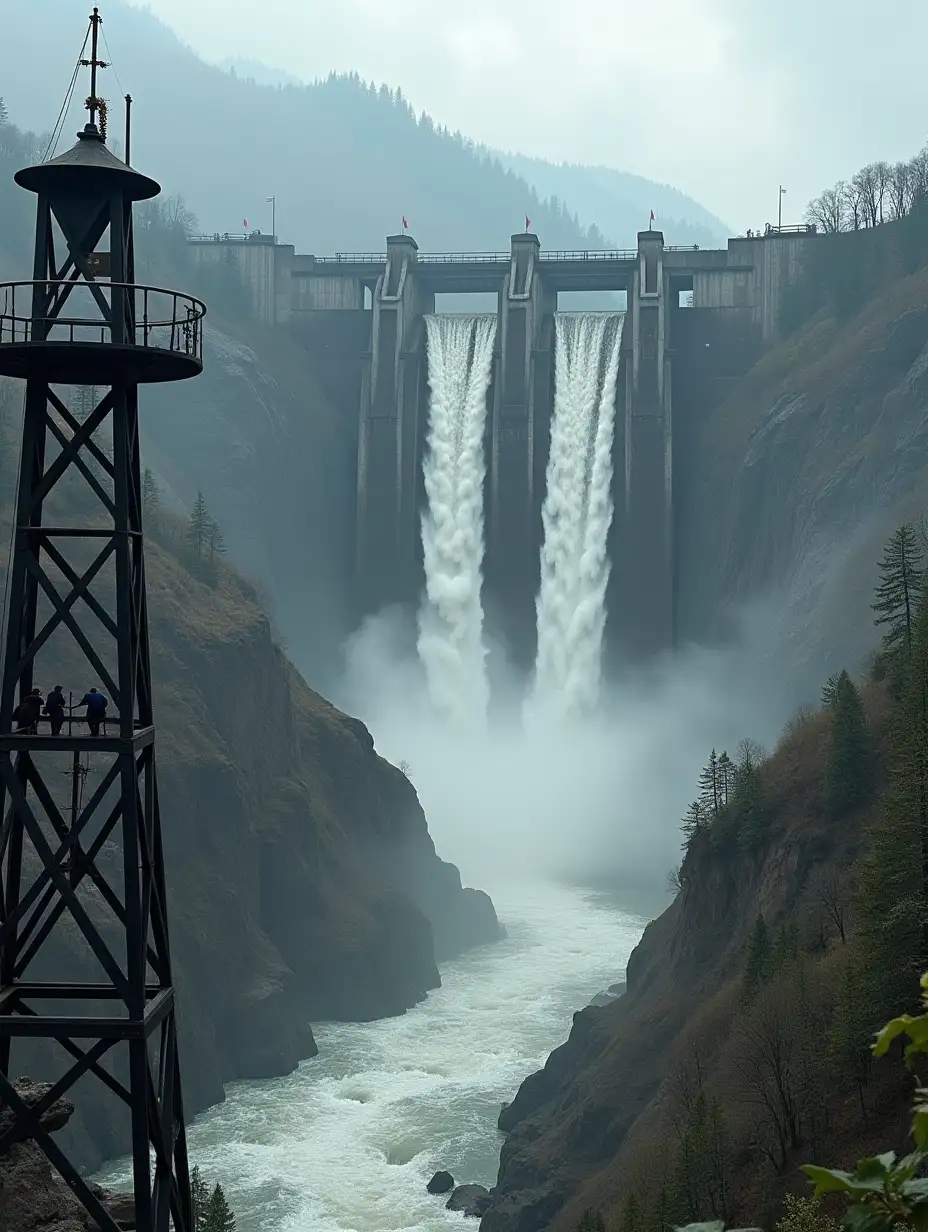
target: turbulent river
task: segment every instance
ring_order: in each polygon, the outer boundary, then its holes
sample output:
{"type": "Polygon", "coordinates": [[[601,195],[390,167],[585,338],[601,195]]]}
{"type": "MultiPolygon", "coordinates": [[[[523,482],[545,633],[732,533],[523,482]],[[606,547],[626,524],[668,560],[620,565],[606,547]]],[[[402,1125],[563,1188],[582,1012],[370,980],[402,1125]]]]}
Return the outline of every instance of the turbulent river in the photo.
{"type": "MultiPolygon", "coordinates": [[[[495,1184],[501,1136],[495,1128],[501,1104],[511,1100],[522,1078],[542,1065],[550,1051],[567,1037],[573,1012],[622,975],[645,921],[620,910],[604,894],[549,884],[498,891],[493,896],[509,937],[442,966],[442,987],[403,1017],[364,1024],[322,1024],[314,1029],[321,1054],[284,1079],[229,1084],[225,1103],[198,1116],[190,1129],[190,1154],[208,1180],[221,1182],[236,1213],[237,1232],[427,1232],[477,1225],[444,1209],[444,1199],[429,1196],[424,1189],[433,1171],[447,1167],[459,1183],[495,1184]]],[[[120,1163],[99,1179],[131,1185],[128,1169],[120,1163]]]]}

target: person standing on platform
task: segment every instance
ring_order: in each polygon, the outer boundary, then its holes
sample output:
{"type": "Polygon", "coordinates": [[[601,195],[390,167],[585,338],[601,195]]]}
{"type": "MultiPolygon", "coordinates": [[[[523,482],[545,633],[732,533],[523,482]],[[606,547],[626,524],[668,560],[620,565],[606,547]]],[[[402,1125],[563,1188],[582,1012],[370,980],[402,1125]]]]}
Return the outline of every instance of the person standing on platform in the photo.
{"type": "Polygon", "coordinates": [[[49,694],[45,704],[44,712],[50,721],[51,735],[56,737],[60,734],[64,721],[66,704],[61,685],[57,685],[49,694]]]}
{"type": "Polygon", "coordinates": [[[94,687],[91,687],[78,704],[86,706],[86,716],[90,735],[94,737],[99,736],[100,726],[104,720],[108,702],[106,697],[94,687]]]}

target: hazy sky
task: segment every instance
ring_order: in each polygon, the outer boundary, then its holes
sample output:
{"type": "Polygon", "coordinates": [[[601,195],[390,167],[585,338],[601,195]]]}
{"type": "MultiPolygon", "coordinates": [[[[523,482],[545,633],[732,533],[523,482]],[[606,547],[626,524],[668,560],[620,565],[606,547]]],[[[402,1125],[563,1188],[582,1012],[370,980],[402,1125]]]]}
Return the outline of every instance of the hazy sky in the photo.
{"type": "Polygon", "coordinates": [[[873,158],[906,158],[924,143],[927,88],[921,52],[928,37],[928,5],[922,0],[898,0],[885,7],[854,0],[454,0],[229,0],[131,0],[151,9],[206,58],[251,57],[309,80],[336,68],[401,87],[415,107],[485,143],[559,160],[599,162],[676,185],[738,227],[761,224],[775,215],[778,183],[787,186],[785,221],[799,221],[806,197],[873,158]]]}

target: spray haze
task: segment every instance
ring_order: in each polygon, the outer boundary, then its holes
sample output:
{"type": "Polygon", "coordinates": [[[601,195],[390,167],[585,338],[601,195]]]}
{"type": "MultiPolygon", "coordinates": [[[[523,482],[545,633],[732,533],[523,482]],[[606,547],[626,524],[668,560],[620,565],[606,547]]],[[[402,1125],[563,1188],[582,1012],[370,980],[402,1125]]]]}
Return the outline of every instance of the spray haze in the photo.
{"type": "MultiPolygon", "coordinates": [[[[463,729],[437,721],[421,663],[402,650],[408,644],[407,615],[397,609],[370,618],[347,644],[347,671],[337,700],[369,725],[380,753],[394,763],[407,762],[439,851],[460,866],[466,879],[491,889],[509,881],[560,878],[583,880],[607,877],[621,883],[662,889],[667,871],[680,862],[680,821],[711,747],[732,749],[745,734],[770,745],[789,711],[788,687],[775,665],[760,662],[761,626],[726,650],[689,650],[615,681],[604,681],[596,711],[527,724],[519,718],[518,705],[493,707],[488,725],[463,729]]],[[[508,684],[517,701],[528,683],[512,673],[508,684]]]]}
{"type": "Polygon", "coordinates": [[[540,590],[537,597],[538,651],[532,680],[505,664],[495,673],[490,711],[482,607],[484,430],[496,318],[435,315],[426,319],[431,400],[425,482],[428,504],[422,521],[426,589],[419,612],[417,652],[413,652],[409,612],[397,608],[370,618],[350,641],[340,702],[368,722],[383,756],[409,767],[440,851],[458,863],[465,876],[484,886],[519,878],[609,878],[626,886],[662,888],[668,869],[679,862],[679,822],[712,746],[733,748],[744,734],[769,741],[784,714],[768,678],[763,688],[765,726],[748,682],[769,677],[760,652],[770,643],[764,621],[753,615],[738,646],[721,651],[687,651],[608,683],[601,679],[605,624],[616,386],[624,320],[623,314],[583,313],[556,317],[555,400],[543,516],[540,590]]]}

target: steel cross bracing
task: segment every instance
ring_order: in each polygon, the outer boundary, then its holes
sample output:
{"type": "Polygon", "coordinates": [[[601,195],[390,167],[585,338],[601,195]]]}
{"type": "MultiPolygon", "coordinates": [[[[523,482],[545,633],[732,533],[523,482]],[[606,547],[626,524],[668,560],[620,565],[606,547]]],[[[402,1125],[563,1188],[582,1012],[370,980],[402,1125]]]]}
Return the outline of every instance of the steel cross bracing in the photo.
{"type": "Polygon", "coordinates": [[[154,1150],[153,1177],[135,1177],[138,1229],[165,1229],[172,1204],[175,1229],[190,1227],[180,1210],[175,1164],[185,1162],[154,751],[142,535],[136,390],[109,389],[81,426],[53,389],[32,381],[27,400],[0,713],[0,809],[9,800],[0,832],[0,1094],[20,1115],[50,1159],[105,1232],[116,1232],[117,1226],[39,1122],[40,1114],[86,1073],[92,1073],[131,1108],[134,1152],[154,1150]],[[14,705],[33,688],[37,663],[46,649],[87,680],[97,680],[118,713],[104,736],[11,733],[14,705]],[[55,1038],[72,1062],[43,1101],[29,1113],[11,1086],[11,1046],[14,1038],[55,1038]],[[93,757],[101,780],[72,823],[55,799],[62,753],[76,749],[93,757]],[[52,493],[77,471],[92,494],[98,515],[82,527],[43,525],[43,514],[52,493]],[[112,427],[112,459],[92,438],[108,421],[112,427]],[[101,1062],[125,1042],[129,1061],[106,1069],[101,1062]],[[112,858],[102,867],[101,855],[122,849],[122,878],[115,878],[112,858]],[[68,973],[71,967],[95,968],[76,983],[68,973]],[[152,1196],[149,1213],[138,1198],[145,1190],[152,1196]]]}
{"type": "MultiPolygon", "coordinates": [[[[81,1097],[119,1100],[129,1111],[137,1232],[192,1232],[188,1169],[179,1071],[155,753],[142,523],[137,378],[160,380],[158,346],[136,346],[131,188],[119,193],[110,174],[96,207],[87,198],[39,188],[31,330],[26,344],[0,342],[0,376],[28,366],[0,699],[0,1106],[9,1105],[15,1122],[0,1138],[0,1155],[22,1137],[32,1137],[103,1232],[119,1232],[115,1220],[42,1124],[42,1116],[81,1079],[81,1097]],[[46,718],[32,731],[13,718],[18,704],[38,685],[46,691],[59,682],[102,689],[111,705],[101,734],[93,736],[81,716],[51,736],[46,718]],[[62,339],[63,308],[78,288],[90,297],[94,345],[62,339]],[[17,1093],[15,1078],[28,1071],[54,1082],[42,1101],[30,1107],[17,1093]],[[91,765],[94,784],[85,803],[75,788],[68,804],[59,801],[64,775],[82,773],[91,765]],[[88,257],[108,229],[112,283],[96,280],[88,257]],[[71,394],[49,376],[96,389],[82,422],[70,407],[71,394]],[[58,262],[55,235],[63,236],[67,254],[58,262]]],[[[176,360],[173,328],[159,353],[166,373],[176,360]]]]}

